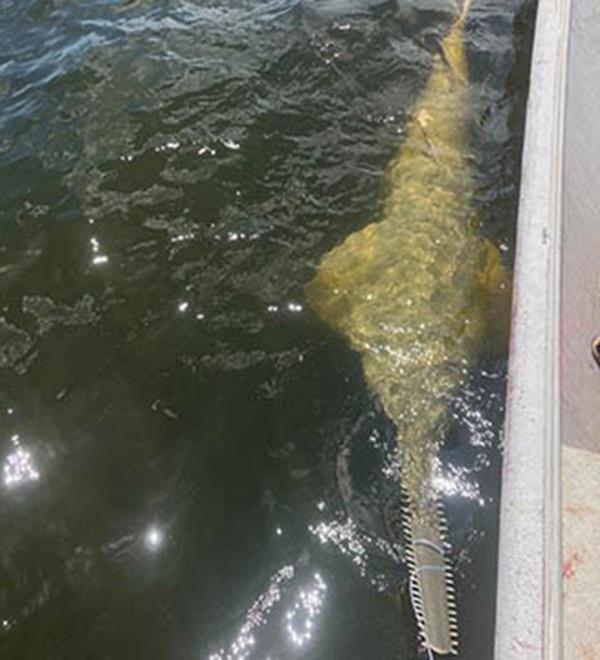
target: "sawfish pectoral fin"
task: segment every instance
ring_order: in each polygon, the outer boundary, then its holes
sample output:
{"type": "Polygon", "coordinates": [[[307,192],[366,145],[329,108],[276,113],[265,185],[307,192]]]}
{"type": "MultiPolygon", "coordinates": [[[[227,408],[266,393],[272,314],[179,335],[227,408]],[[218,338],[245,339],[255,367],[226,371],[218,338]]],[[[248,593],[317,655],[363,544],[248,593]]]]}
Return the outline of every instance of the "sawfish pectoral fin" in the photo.
{"type": "Polygon", "coordinates": [[[343,331],[343,324],[349,320],[356,295],[357,283],[372,280],[377,274],[377,270],[373,265],[380,250],[378,233],[379,229],[378,223],[370,223],[357,232],[350,235],[339,245],[326,254],[322,260],[314,276],[304,288],[309,303],[322,319],[335,329],[343,331]]]}
{"type": "Polygon", "coordinates": [[[478,276],[478,288],[477,295],[482,309],[485,326],[485,334],[487,347],[490,353],[503,355],[507,351],[510,326],[512,291],[511,279],[502,262],[502,258],[499,250],[489,239],[485,238],[482,243],[481,267],[478,276]]]}

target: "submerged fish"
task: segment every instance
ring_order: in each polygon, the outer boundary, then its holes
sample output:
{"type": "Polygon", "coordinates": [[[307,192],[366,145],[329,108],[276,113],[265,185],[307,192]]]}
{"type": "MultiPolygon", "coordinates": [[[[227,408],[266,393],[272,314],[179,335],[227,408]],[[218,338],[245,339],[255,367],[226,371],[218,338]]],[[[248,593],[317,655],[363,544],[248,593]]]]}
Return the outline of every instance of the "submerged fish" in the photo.
{"type": "Polygon", "coordinates": [[[432,482],[432,471],[444,429],[449,404],[465,376],[467,367],[477,358],[489,325],[505,325],[509,288],[496,247],[478,235],[471,202],[474,188],[467,149],[469,96],[463,26],[470,1],[466,1],[462,12],[443,40],[425,88],[415,104],[405,140],[389,167],[382,219],[353,234],[324,257],[306,290],[309,302],[323,320],[347,338],[353,349],[360,353],[367,383],[380,399],[387,415],[395,425],[400,456],[409,567],[414,608],[424,646],[439,653],[457,652],[452,575],[445,556],[444,519],[432,482]]]}

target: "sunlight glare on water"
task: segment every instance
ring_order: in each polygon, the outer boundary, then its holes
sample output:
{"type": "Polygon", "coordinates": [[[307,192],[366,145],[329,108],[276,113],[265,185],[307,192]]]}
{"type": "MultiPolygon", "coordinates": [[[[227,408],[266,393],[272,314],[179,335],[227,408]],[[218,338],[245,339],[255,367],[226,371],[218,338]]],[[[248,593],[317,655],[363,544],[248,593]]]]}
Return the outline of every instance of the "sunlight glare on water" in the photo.
{"type": "Polygon", "coordinates": [[[295,572],[292,565],[283,567],[273,575],[266,590],[254,603],[247,612],[242,626],[236,638],[231,644],[227,650],[221,650],[209,656],[209,660],[245,660],[249,657],[255,644],[255,632],[266,623],[271,610],[278,604],[282,597],[283,591],[294,576],[295,572]]]}
{"type": "Polygon", "coordinates": [[[8,488],[14,488],[22,484],[36,481],[40,478],[40,474],[36,468],[30,451],[23,447],[18,435],[12,435],[11,442],[14,448],[5,458],[2,469],[3,475],[3,483],[8,488]]]}
{"type": "MultiPolygon", "coordinates": [[[[408,601],[399,510],[400,466],[393,429],[364,377],[360,360],[345,339],[319,320],[304,291],[323,255],[381,215],[386,168],[398,148],[453,12],[447,0],[172,0],[60,2],[4,0],[0,3],[0,448],[0,658],[289,659],[416,658],[419,641],[408,601]]],[[[435,484],[447,507],[457,575],[462,660],[483,660],[491,655],[501,427],[506,373],[505,349],[490,342],[478,363],[460,372],[461,386],[450,403],[435,484]]],[[[533,3],[521,0],[477,0],[466,24],[471,97],[468,151],[474,184],[473,227],[497,245],[510,266],[533,3]]],[[[402,369],[411,351],[388,356],[402,369]]]]}
{"type": "Polygon", "coordinates": [[[315,622],[323,606],[327,587],[320,574],[315,573],[311,585],[302,589],[291,607],[286,613],[286,628],[289,638],[293,645],[301,647],[308,643],[312,638],[315,622]]]}

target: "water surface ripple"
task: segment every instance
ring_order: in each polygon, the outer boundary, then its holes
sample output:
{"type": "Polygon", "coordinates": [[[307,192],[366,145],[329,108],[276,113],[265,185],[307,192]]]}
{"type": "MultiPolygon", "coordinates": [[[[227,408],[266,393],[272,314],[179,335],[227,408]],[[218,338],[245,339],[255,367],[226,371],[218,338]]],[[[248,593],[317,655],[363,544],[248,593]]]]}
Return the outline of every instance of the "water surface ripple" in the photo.
{"type": "MultiPolygon", "coordinates": [[[[419,654],[399,551],[398,484],[393,431],[364,383],[359,358],[311,312],[302,293],[323,253],[379,215],[384,169],[401,141],[413,101],[426,81],[435,49],[453,14],[444,0],[129,0],[0,0],[0,529],[0,655],[7,658],[64,659],[240,659],[244,658],[413,659],[419,654]]],[[[500,435],[505,381],[504,348],[480,363],[450,411],[453,427],[441,454],[437,483],[448,505],[458,580],[462,658],[491,658],[500,435]]],[[[517,0],[476,0],[467,27],[473,98],[470,138],[479,227],[511,259],[532,7],[517,0]]]]}

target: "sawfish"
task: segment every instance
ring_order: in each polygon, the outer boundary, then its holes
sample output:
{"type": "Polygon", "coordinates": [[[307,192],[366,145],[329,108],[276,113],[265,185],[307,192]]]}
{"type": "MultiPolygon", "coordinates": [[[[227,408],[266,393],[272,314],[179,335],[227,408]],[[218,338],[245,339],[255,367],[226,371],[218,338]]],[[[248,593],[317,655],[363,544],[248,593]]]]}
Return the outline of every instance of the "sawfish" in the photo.
{"type": "Polygon", "coordinates": [[[344,336],[361,357],[366,383],[379,398],[385,413],[395,426],[400,464],[403,518],[412,602],[423,646],[441,655],[458,652],[456,608],[445,516],[433,483],[436,459],[447,422],[449,405],[481,352],[490,329],[507,325],[510,294],[499,251],[489,240],[480,236],[473,207],[474,183],[468,149],[469,90],[464,35],[465,20],[471,0],[466,0],[432,60],[428,82],[414,104],[403,141],[388,168],[381,217],[350,236],[323,257],[306,289],[307,300],[321,319],[344,336]]]}

